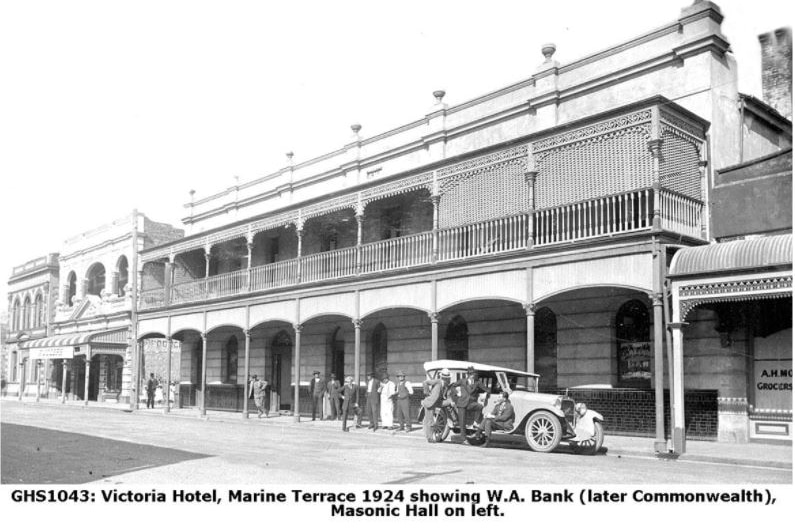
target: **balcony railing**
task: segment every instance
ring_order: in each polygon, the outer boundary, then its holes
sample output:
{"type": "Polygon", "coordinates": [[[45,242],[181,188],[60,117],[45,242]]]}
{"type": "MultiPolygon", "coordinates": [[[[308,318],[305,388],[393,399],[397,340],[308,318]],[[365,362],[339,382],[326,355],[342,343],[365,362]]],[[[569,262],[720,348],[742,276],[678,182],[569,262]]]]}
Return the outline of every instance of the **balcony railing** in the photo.
{"type": "MultiPolygon", "coordinates": [[[[175,304],[223,297],[248,292],[259,292],[281,287],[426,265],[442,262],[473,258],[526,249],[532,228],[534,246],[545,246],[650,229],[653,225],[654,192],[650,188],[534,211],[531,225],[528,213],[427,232],[287,260],[173,285],[171,289],[170,302],[175,304]]],[[[667,190],[661,190],[659,195],[661,228],[695,238],[701,237],[701,219],[703,206],[701,202],[667,190]]],[[[162,289],[143,292],[140,308],[154,308],[167,304],[162,289]]]]}

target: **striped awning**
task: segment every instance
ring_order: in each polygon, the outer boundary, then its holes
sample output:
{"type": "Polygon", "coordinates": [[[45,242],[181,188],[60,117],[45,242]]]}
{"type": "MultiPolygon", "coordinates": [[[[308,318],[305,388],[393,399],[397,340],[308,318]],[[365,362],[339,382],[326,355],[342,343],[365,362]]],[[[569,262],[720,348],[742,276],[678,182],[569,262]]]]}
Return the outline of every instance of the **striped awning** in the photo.
{"type": "Polygon", "coordinates": [[[126,345],[127,341],[128,327],[124,326],[119,328],[109,329],[99,331],[95,330],[89,332],[65,334],[32,340],[19,344],[19,348],[28,349],[59,347],[72,347],[94,343],[126,345]]]}
{"type": "Polygon", "coordinates": [[[669,276],[680,276],[734,272],[768,268],[780,266],[792,266],[792,234],[786,234],[753,239],[719,243],[703,246],[683,249],[676,253],[672,260],[669,276]]]}

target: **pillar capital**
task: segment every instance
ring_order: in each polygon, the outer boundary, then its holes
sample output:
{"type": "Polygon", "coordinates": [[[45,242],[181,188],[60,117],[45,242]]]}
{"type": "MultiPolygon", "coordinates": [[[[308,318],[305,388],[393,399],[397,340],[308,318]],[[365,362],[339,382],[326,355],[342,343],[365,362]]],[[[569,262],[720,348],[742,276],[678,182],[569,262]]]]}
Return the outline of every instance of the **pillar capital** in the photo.
{"type": "Polygon", "coordinates": [[[251,329],[245,329],[244,328],[243,333],[246,338],[250,338],[251,336],[251,329]]]}
{"type": "Polygon", "coordinates": [[[656,157],[660,155],[662,145],[663,141],[662,139],[652,139],[647,142],[648,148],[652,155],[656,157]]]}
{"type": "Polygon", "coordinates": [[[529,184],[534,184],[536,180],[538,175],[538,171],[533,169],[534,170],[529,170],[525,171],[524,175],[525,177],[525,181],[529,184]]]}
{"type": "Polygon", "coordinates": [[[682,330],[690,324],[687,322],[669,322],[668,326],[670,330],[682,330]]]}
{"type": "Polygon", "coordinates": [[[207,333],[205,332],[201,332],[200,335],[202,340],[205,341],[206,341],[207,337],[207,333]]]}
{"type": "Polygon", "coordinates": [[[433,324],[437,324],[439,320],[438,321],[439,313],[437,312],[429,312],[427,313],[431,323],[433,324]]]}
{"type": "Polygon", "coordinates": [[[661,293],[651,293],[653,294],[649,294],[649,298],[654,306],[662,306],[663,304],[663,294],[661,293]]]}
{"type": "Polygon", "coordinates": [[[303,328],[303,324],[299,324],[293,324],[294,331],[297,333],[301,333],[303,328]]]}
{"type": "Polygon", "coordinates": [[[352,323],[355,329],[360,329],[362,324],[362,320],[360,319],[354,318],[353,320],[352,318],[352,323]]]}
{"type": "Polygon", "coordinates": [[[526,303],[522,305],[523,309],[525,310],[526,316],[534,316],[535,312],[535,304],[533,303],[526,303]]]}
{"type": "Polygon", "coordinates": [[[438,208],[439,202],[440,204],[441,194],[440,193],[435,193],[430,196],[431,201],[434,206],[438,208]]]}

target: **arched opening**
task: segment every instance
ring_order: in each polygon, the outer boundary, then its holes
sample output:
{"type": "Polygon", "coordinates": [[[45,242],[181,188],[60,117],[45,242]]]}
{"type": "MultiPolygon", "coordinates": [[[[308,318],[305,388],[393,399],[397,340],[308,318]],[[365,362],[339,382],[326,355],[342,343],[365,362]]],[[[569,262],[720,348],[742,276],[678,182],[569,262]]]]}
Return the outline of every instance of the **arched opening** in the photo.
{"type": "Polygon", "coordinates": [[[341,327],[337,327],[330,336],[328,351],[328,364],[330,367],[331,372],[335,374],[338,380],[344,381],[345,375],[345,347],[344,334],[341,327]]]}
{"type": "Polygon", "coordinates": [[[289,409],[292,402],[291,387],[290,383],[291,373],[291,360],[293,347],[293,343],[289,333],[281,329],[274,337],[271,342],[271,381],[272,389],[279,397],[280,409],[289,409]]]}
{"type": "Polygon", "coordinates": [[[445,335],[445,343],[446,359],[453,360],[467,361],[469,358],[469,332],[467,324],[464,318],[459,315],[455,315],[451,320],[447,327],[445,335]]]}
{"type": "Polygon", "coordinates": [[[119,260],[117,266],[117,280],[116,293],[119,297],[123,297],[125,294],[125,287],[127,286],[129,279],[128,262],[126,256],[122,256],[119,260]]]}
{"type": "Polygon", "coordinates": [[[89,269],[87,275],[88,284],[87,287],[87,294],[99,296],[105,287],[105,267],[100,263],[94,263],[89,269]]]}
{"type": "Polygon", "coordinates": [[[68,276],[67,282],[68,286],[67,291],[67,298],[65,302],[67,306],[73,306],[74,300],[77,293],[76,276],[75,272],[70,272],[68,276]]]}
{"type": "Polygon", "coordinates": [[[23,308],[23,314],[22,325],[21,329],[28,329],[32,327],[31,322],[32,310],[30,297],[26,296],[24,301],[23,308]]]}
{"type": "Polygon", "coordinates": [[[534,371],[540,375],[539,388],[550,390],[557,387],[557,319],[555,313],[547,307],[543,307],[535,313],[534,324],[535,362],[534,371]]]}
{"type": "Polygon", "coordinates": [[[34,303],[34,327],[39,327],[44,325],[46,321],[46,316],[45,307],[42,294],[38,293],[36,296],[34,303]]]}
{"type": "Polygon", "coordinates": [[[622,305],[617,312],[615,325],[618,385],[622,387],[650,387],[651,379],[651,359],[650,318],[648,309],[645,304],[637,300],[630,300],[622,305]]]}
{"type": "Polygon", "coordinates": [[[20,300],[17,298],[14,303],[12,311],[12,315],[10,319],[10,324],[11,330],[16,331],[21,329],[21,319],[22,317],[21,310],[22,312],[20,300]]]}
{"type": "Polygon", "coordinates": [[[387,329],[383,323],[378,323],[373,330],[371,336],[371,364],[373,367],[373,371],[379,373],[388,372],[387,349],[388,342],[387,337],[387,329]]]}
{"type": "Polygon", "coordinates": [[[237,384],[238,360],[238,341],[237,337],[233,335],[227,341],[224,347],[223,351],[222,366],[221,364],[222,372],[221,378],[225,383],[232,384],[237,384]]]}

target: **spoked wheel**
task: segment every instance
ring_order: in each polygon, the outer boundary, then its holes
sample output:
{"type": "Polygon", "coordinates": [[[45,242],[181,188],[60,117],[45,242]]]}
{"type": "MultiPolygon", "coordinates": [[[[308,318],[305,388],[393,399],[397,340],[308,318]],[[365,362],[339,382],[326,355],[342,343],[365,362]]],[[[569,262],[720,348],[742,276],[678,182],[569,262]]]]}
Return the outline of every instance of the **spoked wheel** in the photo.
{"type": "Polygon", "coordinates": [[[431,428],[434,441],[441,442],[445,440],[449,435],[451,428],[448,413],[444,408],[437,408],[433,410],[433,422],[431,428]]]}
{"type": "Polygon", "coordinates": [[[467,438],[468,443],[473,446],[481,446],[486,443],[487,438],[484,433],[480,435],[475,435],[468,437],[467,438]]]}
{"type": "Polygon", "coordinates": [[[526,424],[525,433],[528,444],[533,451],[542,452],[550,452],[556,448],[560,442],[562,435],[562,428],[559,419],[553,414],[547,411],[542,410],[535,413],[529,418],[526,424]]]}
{"type": "Polygon", "coordinates": [[[573,444],[574,453],[586,455],[595,455],[599,451],[603,444],[604,438],[604,433],[602,425],[600,422],[594,421],[594,434],[590,439],[574,443],[573,444]]]}

